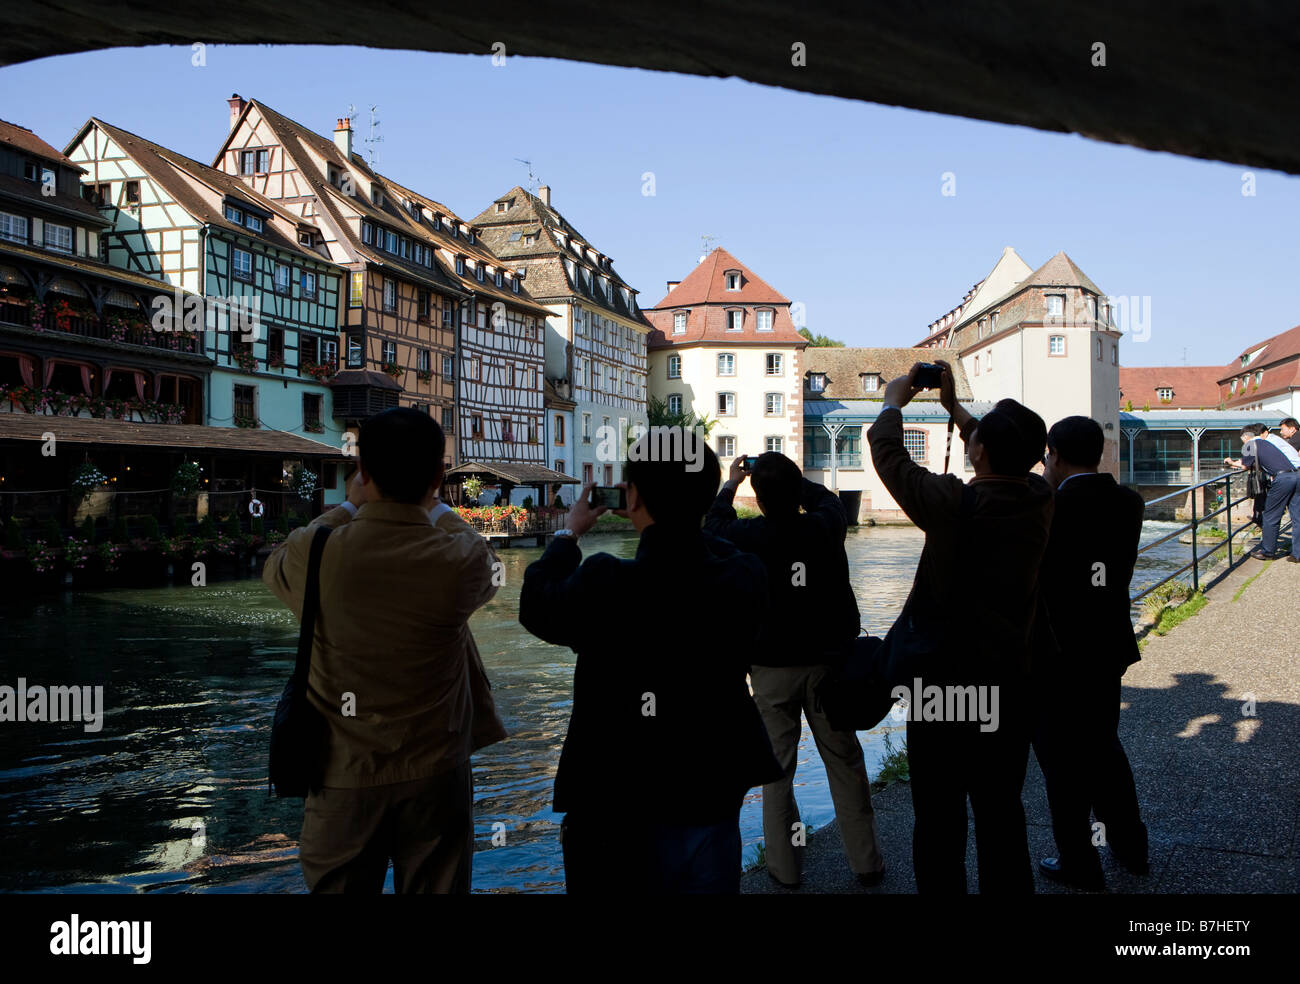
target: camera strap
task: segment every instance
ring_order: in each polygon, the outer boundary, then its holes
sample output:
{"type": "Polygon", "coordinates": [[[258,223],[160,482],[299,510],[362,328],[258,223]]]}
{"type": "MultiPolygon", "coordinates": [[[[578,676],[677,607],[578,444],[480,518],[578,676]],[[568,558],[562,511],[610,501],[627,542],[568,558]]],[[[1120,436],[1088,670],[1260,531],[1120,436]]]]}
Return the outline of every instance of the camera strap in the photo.
{"type": "Polygon", "coordinates": [[[943,474],[947,474],[949,470],[949,465],[951,453],[954,428],[955,425],[954,418],[950,415],[947,427],[947,434],[943,474]]]}

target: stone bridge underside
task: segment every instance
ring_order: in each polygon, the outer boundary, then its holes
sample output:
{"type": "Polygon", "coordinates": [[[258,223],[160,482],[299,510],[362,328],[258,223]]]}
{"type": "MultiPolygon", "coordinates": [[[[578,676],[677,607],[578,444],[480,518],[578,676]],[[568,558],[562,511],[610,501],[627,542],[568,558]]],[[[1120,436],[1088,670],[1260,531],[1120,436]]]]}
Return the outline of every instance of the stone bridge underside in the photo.
{"type": "MultiPolygon", "coordinates": [[[[170,0],[105,3],[101,0],[55,0],[43,4],[6,4],[0,64],[106,47],[195,43],[341,44],[487,55],[499,41],[508,55],[542,56],[709,76],[736,76],[757,83],[1088,136],[1096,139],[1295,173],[1300,172],[1295,99],[1300,90],[1300,5],[1284,0],[1159,0],[941,0],[937,2],[788,0],[615,2],[448,4],[370,0],[362,5],[328,0],[232,0],[196,7],[170,0]],[[806,66],[792,64],[792,45],[806,45],[806,66]],[[1105,67],[1093,66],[1096,42],[1105,44],[1105,67]]],[[[451,93],[430,84],[434,100],[451,93]]],[[[521,93],[521,111],[535,104],[521,93]]]]}

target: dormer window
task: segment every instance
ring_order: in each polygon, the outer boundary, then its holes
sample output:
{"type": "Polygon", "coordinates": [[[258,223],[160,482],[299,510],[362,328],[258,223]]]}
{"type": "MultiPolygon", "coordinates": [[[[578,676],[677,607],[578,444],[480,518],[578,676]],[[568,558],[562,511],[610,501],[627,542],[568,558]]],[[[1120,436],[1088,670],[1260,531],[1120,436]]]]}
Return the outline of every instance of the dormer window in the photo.
{"type": "Polygon", "coordinates": [[[819,393],[824,391],[826,387],[826,375],[823,373],[811,373],[809,376],[809,390],[814,393],[819,393]]]}
{"type": "Polygon", "coordinates": [[[503,272],[498,270],[495,275],[495,285],[498,287],[502,287],[504,283],[504,277],[503,272]]]}
{"type": "Polygon", "coordinates": [[[730,332],[738,332],[742,330],[743,326],[744,311],[737,309],[726,311],[727,328],[726,330],[730,332]]]}
{"type": "Polygon", "coordinates": [[[465,274],[465,258],[458,255],[455,260],[455,268],[457,275],[464,276],[465,274]]]}
{"type": "Polygon", "coordinates": [[[125,199],[129,206],[138,206],[140,203],[140,185],[138,180],[131,180],[124,183],[125,199]]]}
{"type": "Polygon", "coordinates": [[[474,245],[477,239],[476,232],[473,228],[468,230],[468,235],[467,237],[469,244],[474,245]]]}
{"type": "Polygon", "coordinates": [[[996,331],[1000,311],[994,311],[990,317],[990,333],[996,331]]]}
{"type": "Polygon", "coordinates": [[[481,261],[476,263],[476,271],[475,276],[477,281],[484,282],[485,276],[485,270],[484,265],[481,261]]]}
{"type": "Polygon", "coordinates": [[[756,313],[756,330],[762,332],[769,332],[773,330],[773,311],[769,310],[758,310],[756,313]]]}
{"type": "Polygon", "coordinates": [[[453,238],[459,238],[459,227],[457,223],[449,220],[448,224],[450,233],[453,238]]]}
{"type": "Polygon", "coordinates": [[[528,233],[523,236],[523,244],[528,245],[535,244],[538,239],[538,235],[535,233],[528,233]]]}
{"type": "Polygon", "coordinates": [[[372,203],[378,206],[383,206],[383,194],[381,186],[376,183],[372,183],[371,188],[371,195],[372,203]]]}
{"type": "Polygon", "coordinates": [[[880,389],[881,377],[879,373],[865,373],[862,375],[863,383],[863,389],[865,393],[875,393],[880,389]]]}
{"type": "Polygon", "coordinates": [[[496,204],[496,210],[497,214],[503,214],[513,207],[514,199],[513,198],[503,201],[498,201],[496,204]]]}
{"type": "Polygon", "coordinates": [[[313,241],[311,233],[307,232],[298,232],[298,241],[300,245],[308,246],[309,247],[313,245],[313,241]]]}
{"type": "Polygon", "coordinates": [[[688,312],[675,312],[673,316],[673,334],[684,334],[687,326],[688,312]]]}
{"type": "Polygon", "coordinates": [[[244,217],[241,210],[232,205],[226,204],[224,210],[224,214],[226,219],[242,226],[244,217]]]}
{"type": "Polygon", "coordinates": [[[1168,387],[1159,387],[1156,391],[1158,399],[1162,402],[1170,402],[1173,400],[1174,392],[1172,388],[1168,387]]]}
{"type": "Polygon", "coordinates": [[[1046,296],[1047,306],[1047,315],[1050,317],[1059,317],[1063,315],[1064,311],[1064,296],[1057,294],[1051,294],[1046,296]]]}
{"type": "Polygon", "coordinates": [[[520,290],[520,280],[516,277],[511,277],[510,284],[512,292],[517,294],[520,290]]]}
{"type": "Polygon", "coordinates": [[[250,213],[246,215],[245,225],[251,231],[261,233],[264,227],[263,219],[250,213]]]}
{"type": "Polygon", "coordinates": [[[442,216],[438,213],[435,212],[431,217],[431,223],[435,231],[439,231],[442,226],[442,216]]]}
{"type": "Polygon", "coordinates": [[[725,274],[726,289],[730,291],[739,291],[741,288],[741,273],[737,270],[729,270],[725,274]]]}

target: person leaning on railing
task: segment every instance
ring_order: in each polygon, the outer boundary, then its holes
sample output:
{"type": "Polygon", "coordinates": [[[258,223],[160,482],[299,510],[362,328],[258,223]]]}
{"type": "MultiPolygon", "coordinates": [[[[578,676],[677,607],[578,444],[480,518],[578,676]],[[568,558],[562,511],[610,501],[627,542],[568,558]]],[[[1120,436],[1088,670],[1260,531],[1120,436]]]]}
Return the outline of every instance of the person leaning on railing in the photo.
{"type": "Polygon", "coordinates": [[[1250,555],[1262,559],[1276,559],[1284,556],[1277,548],[1282,517],[1289,509],[1292,522],[1291,552],[1285,558],[1292,563],[1300,563],[1300,537],[1297,533],[1297,520],[1300,506],[1300,452],[1277,435],[1263,433],[1264,428],[1257,424],[1249,424],[1242,429],[1243,454],[1240,459],[1224,458],[1225,464],[1235,468],[1252,469],[1257,467],[1269,476],[1270,480],[1262,511],[1261,524],[1262,533],[1260,546],[1250,555]]]}

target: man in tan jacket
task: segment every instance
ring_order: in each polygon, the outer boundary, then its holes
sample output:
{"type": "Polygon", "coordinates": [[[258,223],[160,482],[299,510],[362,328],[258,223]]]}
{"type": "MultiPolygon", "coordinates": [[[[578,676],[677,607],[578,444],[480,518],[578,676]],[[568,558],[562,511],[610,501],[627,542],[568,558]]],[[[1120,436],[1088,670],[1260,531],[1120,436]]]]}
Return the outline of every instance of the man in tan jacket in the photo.
{"type": "Polygon", "coordinates": [[[497,592],[496,557],[485,540],[437,498],[443,477],[444,436],[436,422],[417,410],[401,407],[370,417],[359,430],[360,467],[349,487],[348,501],[294,532],[268,557],[263,580],[301,618],[310,544],[319,526],[332,527],[320,561],[320,596],[307,695],[329,723],[329,744],[322,788],[307,796],[299,859],[311,892],[381,892],[391,858],[396,892],[468,893],[473,847],[471,753],[505,737],[467,619],[497,592]]]}

